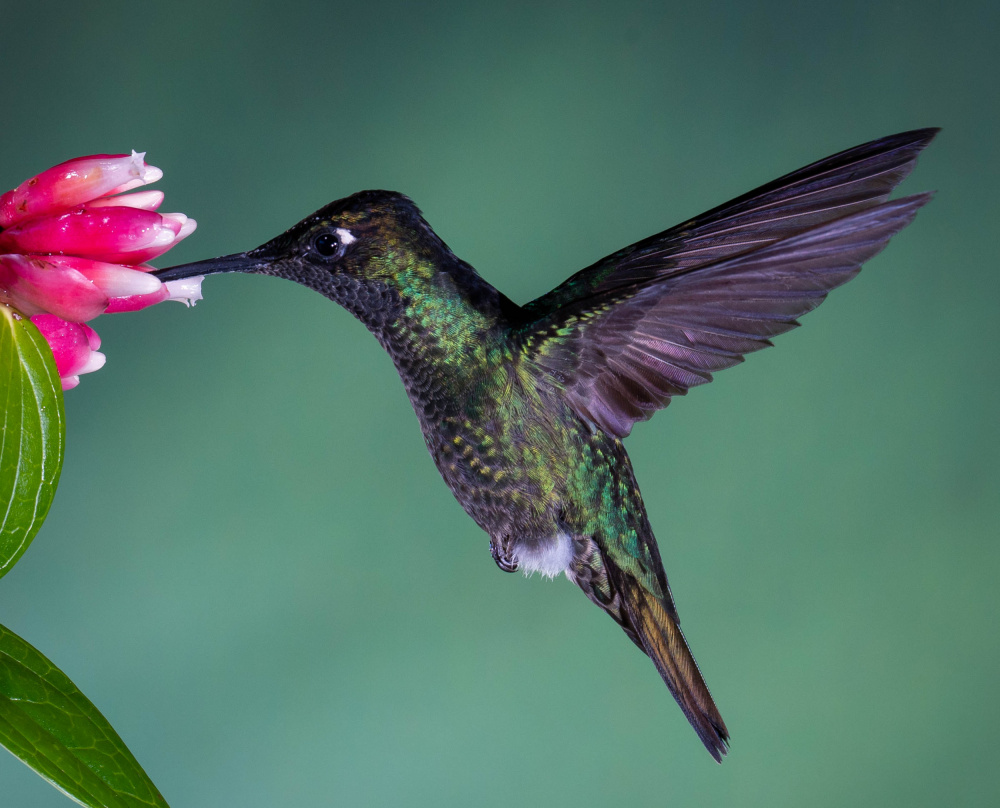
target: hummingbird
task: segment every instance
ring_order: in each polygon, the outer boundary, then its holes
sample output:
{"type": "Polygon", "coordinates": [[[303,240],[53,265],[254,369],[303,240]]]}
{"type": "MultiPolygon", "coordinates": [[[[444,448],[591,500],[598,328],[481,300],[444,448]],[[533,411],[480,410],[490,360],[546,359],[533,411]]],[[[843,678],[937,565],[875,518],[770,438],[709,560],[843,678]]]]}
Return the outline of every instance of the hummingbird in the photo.
{"type": "Polygon", "coordinates": [[[514,303],[451,251],[406,195],[369,189],[328,204],[277,237],[252,250],[156,271],[163,281],[231,271],[274,276],[301,283],[341,305],[365,325],[391,357],[412,403],[433,462],[462,507],[488,535],[491,554],[500,570],[567,576],[649,657],[708,752],[721,763],[730,735],[685,639],[657,545],[623,440],[635,424],[753,352],[771,346],[771,339],[798,326],[798,318],[817,307],[831,290],[847,282],[907,224],[932,195],[928,193],[888,200],[938,130],[920,129],[875,140],[810,164],[683,223],[610,254],[524,306],[514,303]]]}

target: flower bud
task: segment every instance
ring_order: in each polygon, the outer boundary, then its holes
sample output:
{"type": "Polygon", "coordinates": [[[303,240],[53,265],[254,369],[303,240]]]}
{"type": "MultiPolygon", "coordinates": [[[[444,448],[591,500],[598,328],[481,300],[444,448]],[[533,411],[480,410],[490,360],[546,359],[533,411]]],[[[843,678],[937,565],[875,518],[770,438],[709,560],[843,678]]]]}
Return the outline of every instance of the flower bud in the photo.
{"type": "Polygon", "coordinates": [[[94,330],[84,324],[66,321],[50,314],[41,314],[30,318],[32,323],[37,327],[52,349],[56,367],[61,379],[63,390],[71,389],[79,383],[79,375],[99,370],[106,361],[105,355],[97,350],[100,346],[100,338],[94,330]]]}
{"type": "Polygon", "coordinates": [[[144,162],[145,153],[134,152],[130,155],[96,155],[73,159],[46,170],[0,196],[0,227],[7,228],[25,220],[49,214],[59,210],[79,205],[97,198],[129,190],[160,179],[163,171],[144,162]]]}
{"type": "Polygon", "coordinates": [[[0,232],[0,252],[71,254],[110,262],[139,264],[168,250],[177,239],[183,224],[173,214],[167,217],[153,211],[115,206],[94,209],[81,205],[71,211],[29,220],[0,232]]]}
{"type": "Polygon", "coordinates": [[[22,313],[29,316],[46,312],[66,320],[80,322],[95,318],[107,308],[109,297],[104,293],[77,268],[81,260],[70,257],[10,255],[0,255],[0,288],[9,302],[22,313]]]}

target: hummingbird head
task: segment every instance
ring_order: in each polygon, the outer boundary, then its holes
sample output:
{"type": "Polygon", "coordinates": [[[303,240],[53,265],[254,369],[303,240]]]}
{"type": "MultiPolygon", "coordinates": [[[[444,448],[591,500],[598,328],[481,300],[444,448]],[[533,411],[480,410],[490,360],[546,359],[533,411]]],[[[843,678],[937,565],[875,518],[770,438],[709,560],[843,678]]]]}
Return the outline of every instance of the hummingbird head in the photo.
{"type": "Polygon", "coordinates": [[[321,208],[277,237],[249,251],[157,270],[154,274],[163,281],[230,272],[262,274],[289,279],[306,286],[343,305],[376,333],[417,301],[461,299],[475,307],[489,309],[497,294],[470,266],[456,258],[425,221],[415,204],[403,194],[385,191],[362,191],[321,208]]]}

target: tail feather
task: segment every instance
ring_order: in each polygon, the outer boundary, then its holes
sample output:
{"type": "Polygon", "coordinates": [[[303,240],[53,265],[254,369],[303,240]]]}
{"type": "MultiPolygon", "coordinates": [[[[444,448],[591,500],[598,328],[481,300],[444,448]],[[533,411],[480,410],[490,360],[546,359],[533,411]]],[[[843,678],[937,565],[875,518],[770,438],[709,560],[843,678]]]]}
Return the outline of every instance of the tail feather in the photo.
{"type": "Polygon", "coordinates": [[[600,607],[620,625],[630,639],[652,660],[671,693],[710,754],[719,762],[728,750],[729,733],[682,633],[658,552],[650,534],[649,541],[642,544],[649,552],[647,563],[635,566],[636,573],[644,566],[651,574],[645,576],[645,584],[621,566],[592,537],[576,536],[577,552],[566,575],[583,590],[591,601],[600,607]],[[654,594],[653,590],[660,590],[661,595],[654,594]]]}
{"type": "Polygon", "coordinates": [[[651,658],[678,704],[710,753],[720,762],[728,747],[729,733],[676,620],[667,613],[659,602],[643,591],[639,598],[644,601],[637,610],[640,625],[638,631],[647,655],[651,658]]]}
{"type": "Polygon", "coordinates": [[[729,733],[680,628],[673,609],[613,564],[606,564],[610,582],[617,595],[619,614],[615,617],[654,663],[668,688],[710,754],[719,762],[728,750],[729,733]]]}

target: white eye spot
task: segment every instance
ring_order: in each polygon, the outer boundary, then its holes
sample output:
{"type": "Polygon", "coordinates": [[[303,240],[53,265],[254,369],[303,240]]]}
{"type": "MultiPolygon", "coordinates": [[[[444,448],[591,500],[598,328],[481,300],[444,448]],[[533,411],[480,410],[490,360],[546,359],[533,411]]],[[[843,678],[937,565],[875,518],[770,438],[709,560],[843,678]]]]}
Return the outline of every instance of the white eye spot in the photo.
{"type": "Polygon", "coordinates": [[[346,228],[336,228],[335,232],[336,232],[342,244],[346,246],[356,241],[356,237],[346,228]]]}

